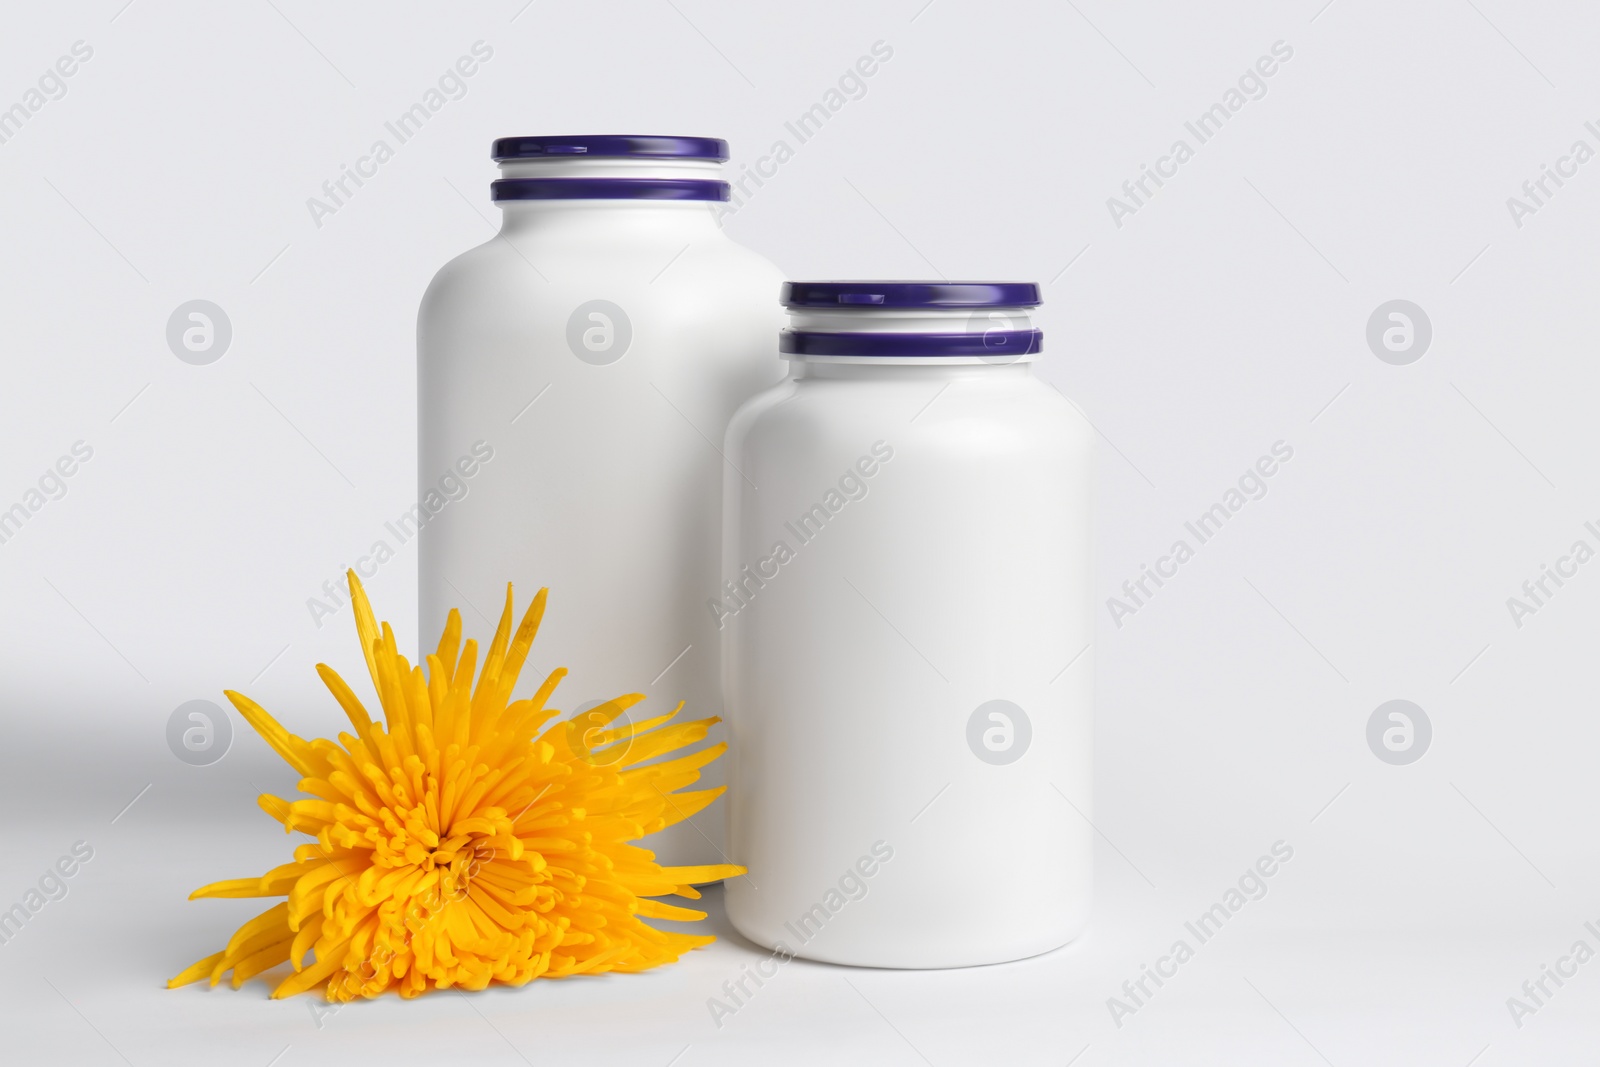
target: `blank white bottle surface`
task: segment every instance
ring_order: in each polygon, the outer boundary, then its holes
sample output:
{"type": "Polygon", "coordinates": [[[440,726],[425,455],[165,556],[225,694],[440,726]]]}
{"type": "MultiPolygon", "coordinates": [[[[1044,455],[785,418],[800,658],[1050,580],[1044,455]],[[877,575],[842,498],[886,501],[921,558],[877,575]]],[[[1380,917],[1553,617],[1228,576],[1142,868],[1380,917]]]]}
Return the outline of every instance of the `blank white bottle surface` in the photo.
{"type": "Polygon", "coordinates": [[[1037,286],[1020,283],[795,283],[784,286],[792,323],[782,340],[792,377],[744,404],[727,430],[722,581],[708,608],[723,626],[725,695],[731,740],[729,855],[751,873],[726,883],[728,917],[744,935],[779,952],[845,964],[906,968],[974,965],[1018,959],[1056,948],[1078,935],[1087,920],[1092,886],[1090,516],[1092,427],[1062,395],[1031,372],[1043,343],[1028,314],[1039,303],[1037,286]]]}
{"type": "MultiPolygon", "coordinates": [[[[728,146],[708,137],[581,136],[504,138],[494,144],[503,177],[492,185],[503,219],[498,235],[446,264],[423,298],[418,324],[420,495],[435,502],[420,537],[420,624],[425,638],[439,634],[451,606],[487,641],[511,580],[523,604],[543,585],[551,588],[548,612],[534,654],[542,672],[565,665],[570,671],[552,703],[568,713],[624,692],[646,692],[636,716],[662,715],[683,699],[685,719],[721,714],[717,629],[700,592],[716,583],[723,433],[736,406],[782,374],[776,352],[781,274],[768,261],[728,239],[715,213],[728,191],[718,174],[728,146]]],[[[664,863],[721,863],[722,814],[717,806],[645,842],[664,863]]],[[[721,784],[721,760],[702,775],[702,786],[721,784]]]]}

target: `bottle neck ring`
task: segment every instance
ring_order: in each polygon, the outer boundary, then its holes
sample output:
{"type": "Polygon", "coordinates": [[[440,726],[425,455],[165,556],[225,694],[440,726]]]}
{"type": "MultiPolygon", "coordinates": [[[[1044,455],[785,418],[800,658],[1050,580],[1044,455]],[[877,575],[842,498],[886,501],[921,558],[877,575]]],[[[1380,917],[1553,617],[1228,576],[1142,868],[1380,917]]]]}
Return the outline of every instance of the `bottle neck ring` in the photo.
{"type": "Polygon", "coordinates": [[[491,199],[495,201],[592,200],[727,201],[730,195],[728,183],[720,181],[683,178],[636,177],[519,177],[498,179],[491,183],[491,199]]]}
{"type": "Polygon", "coordinates": [[[790,326],[780,334],[780,352],[788,360],[842,363],[877,363],[906,366],[937,364],[964,365],[1005,365],[1036,361],[1043,350],[1043,334],[1034,324],[1028,307],[942,308],[790,308],[790,326]]]}

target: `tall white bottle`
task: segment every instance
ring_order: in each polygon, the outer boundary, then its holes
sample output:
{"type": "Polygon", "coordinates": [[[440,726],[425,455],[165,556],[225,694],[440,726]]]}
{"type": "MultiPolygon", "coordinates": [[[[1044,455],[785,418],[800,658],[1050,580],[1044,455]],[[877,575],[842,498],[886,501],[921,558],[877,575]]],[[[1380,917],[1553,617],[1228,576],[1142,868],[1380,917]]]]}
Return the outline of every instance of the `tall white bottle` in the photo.
{"type": "MultiPolygon", "coordinates": [[[[782,375],[776,348],[780,271],[726,237],[716,212],[729,193],[718,175],[727,143],[709,138],[638,136],[505,137],[493,146],[503,176],[491,188],[504,220],[497,236],[444,265],[424,296],[418,322],[420,623],[424,641],[440,631],[451,606],[461,606],[468,629],[491,633],[510,580],[521,599],[548,585],[551,597],[531,676],[560,665],[571,669],[552,704],[569,712],[628,691],[648,694],[636,716],[664,714],[682,699],[685,717],[720,714],[718,629],[704,592],[717,583],[723,433],[737,405],[782,375]]],[[[666,863],[722,862],[722,802],[644,842],[666,863]]],[[[721,762],[707,769],[704,785],[722,784],[721,762]]]]}

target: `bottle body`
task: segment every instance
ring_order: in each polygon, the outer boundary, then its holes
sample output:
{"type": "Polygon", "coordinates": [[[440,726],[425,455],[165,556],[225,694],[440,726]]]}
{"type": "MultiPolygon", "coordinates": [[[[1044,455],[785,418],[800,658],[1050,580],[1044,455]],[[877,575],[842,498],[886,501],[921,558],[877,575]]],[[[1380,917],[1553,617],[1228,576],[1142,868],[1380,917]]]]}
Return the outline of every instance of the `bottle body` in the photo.
{"type": "MultiPolygon", "coordinates": [[[[717,633],[697,592],[715,581],[722,459],[715,445],[739,402],[775,378],[776,267],[724,237],[708,204],[621,199],[507,204],[505,226],[497,238],[455,259],[438,273],[423,301],[418,323],[420,497],[443,502],[428,513],[420,535],[420,623],[423,634],[438,634],[451,607],[460,607],[469,631],[491,632],[512,581],[522,602],[546,585],[551,595],[530,678],[564,665],[570,672],[551,703],[568,714],[622,693],[645,692],[638,716],[663,715],[683,700],[688,718],[721,714],[717,633]]],[[[667,863],[721,863],[721,814],[713,810],[643,841],[667,863]]],[[[720,785],[720,764],[711,765],[701,782],[720,785]]]]}
{"type": "Polygon", "coordinates": [[[1089,528],[1092,428],[1025,364],[891,365],[800,363],[797,376],[752,400],[733,419],[725,446],[732,467],[725,484],[723,579],[735,583],[723,600],[724,679],[731,734],[730,857],[751,873],[726,885],[728,917],[747,937],[780,951],[837,963],[890,967],[961,966],[1024,958],[1069,942],[1086,923],[1091,891],[1090,781],[1092,629],[1089,528]]]}

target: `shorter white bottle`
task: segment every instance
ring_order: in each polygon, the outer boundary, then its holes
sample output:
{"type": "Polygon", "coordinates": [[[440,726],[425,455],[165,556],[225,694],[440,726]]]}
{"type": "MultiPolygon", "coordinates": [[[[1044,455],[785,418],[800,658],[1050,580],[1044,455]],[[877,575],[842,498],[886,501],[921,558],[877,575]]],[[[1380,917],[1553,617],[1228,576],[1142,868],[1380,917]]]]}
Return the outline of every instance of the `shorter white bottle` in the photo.
{"type": "Polygon", "coordinates": [[[780,342],[793,376],[742,406],[727,433],[722,580],[709,605],[722,629],[725,703],[730,729],[729,857],[750,871],[726,885],[727,914],[742,934],[778,953],[852,965],[916,968],[984,964],[1024,958],[1068,943],[1087,922],[1092,886],[1090,517],[1092,428],[1063,396],[1031,373],[1043,341],[1028,312],[1040,303],[1037,286],[1023,283],[795,282],[783,290],[791,321],[780,342]]]}

